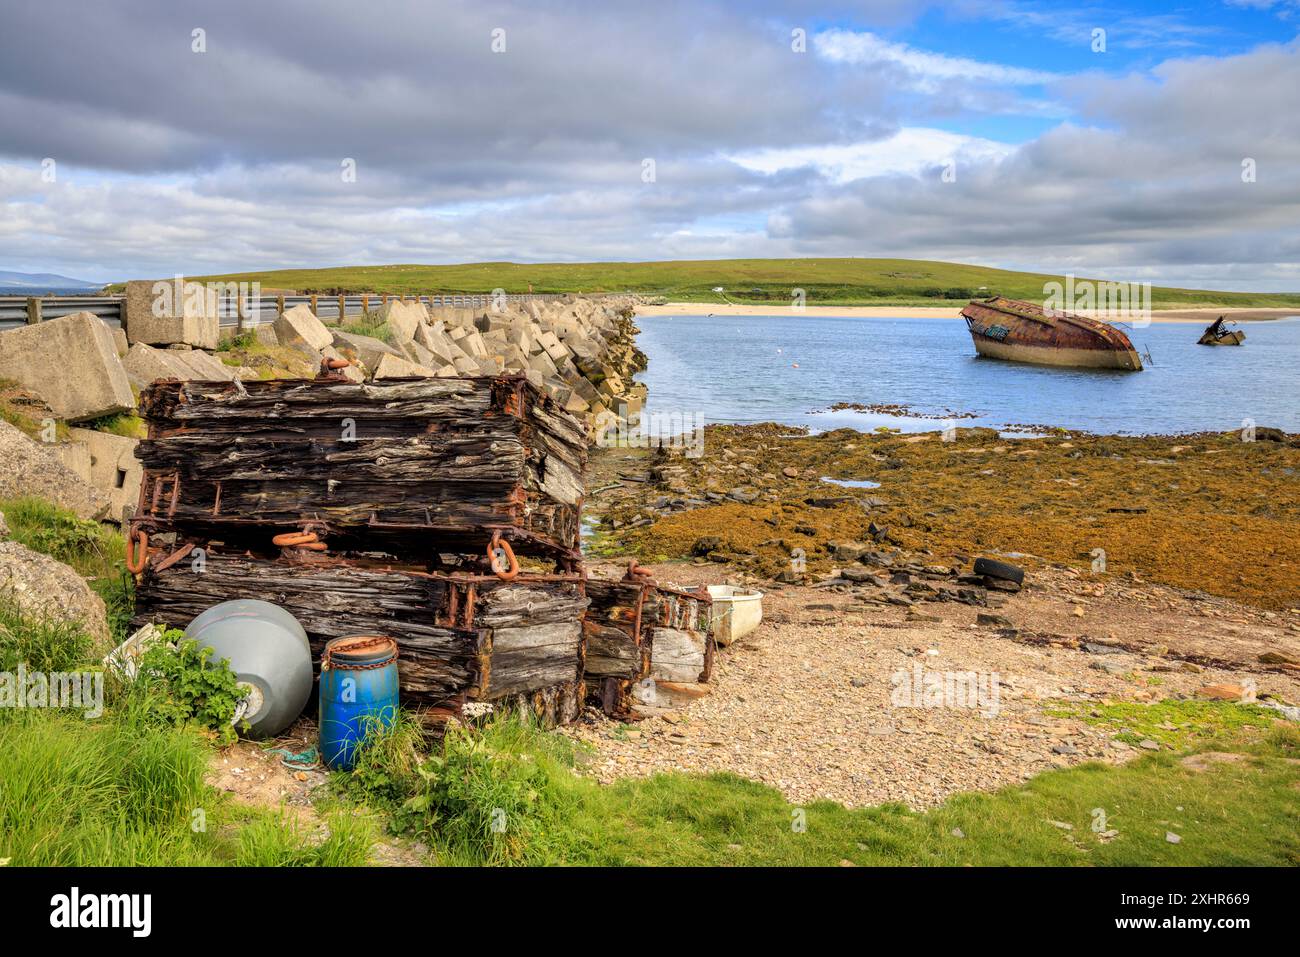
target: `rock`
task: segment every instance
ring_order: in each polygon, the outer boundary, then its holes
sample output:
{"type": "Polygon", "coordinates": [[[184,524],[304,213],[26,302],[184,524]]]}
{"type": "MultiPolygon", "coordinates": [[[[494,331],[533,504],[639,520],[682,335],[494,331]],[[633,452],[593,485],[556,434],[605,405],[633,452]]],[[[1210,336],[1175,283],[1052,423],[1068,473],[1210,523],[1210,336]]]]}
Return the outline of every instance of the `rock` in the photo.
{"type": "Polygon", "coordinates": [[[1065,755],[1074,755],[1078,753],[1078,749],[1072,745],[1064,743],[1060,743],[1052,746],[1051,751],[1056,754],[1065,755]]]}
{"type": "MultiPolygon", "coordinates": [[[[462,354],[461,350],[445,332],[441,323],[430,325],[423,322],[416,330],[413,341],[429,351],[435,359],[438,366],[442,366],[452,364],[456,358],[462,354]]],[[[551,364],[549,372],[543,374],[553,374],[555,370],[551,364]]]]}
{"type": "Polygon", "coordinates": [[[188,379],[190,370],[178,358],[179,354],[170,350],[157,349],[144,343],[138,343],[130,347],[123,363],[124,368],[131,383],[141,390],[145,389],[154,381],[170,379],[188,379]]]}
{"type": "Polygon", "coordinates": [[[1299,664],[1296,659],[1280,653],[1274,652],[1266,652],[1258,655],[1258,661],[1263,664],[1270,665],[1274,665],[1299,664]]]}
{"type": "Polygon", "coordinates": [[[122,364],[131,383],[142,390],[155,381],[169,379],[207,381],[231,381],[235,377],[236,371],[208,353],[200,350],[181,351],[169,349],[159,349],[143,343],[137,343],[130,348],[122,364]]]}
{"type": "Polygon", "coordinates": [[[110,503],[107,518],[121,523],[126,513],[137,505],[142,477],[142,467],[135,455],[138,439],[82,428],[73,428],[70,433],[71,441],[57,446],[62,461],[87,484],[108,497],[110,503]]]}
{"type": "Polygon", "coordinates": [[[1015,628],[1014,624],[1006,617],[998,614],[988,613],[977,613],[976,623],[981,626],[985,626],[1003,628],[1015,628]]]}
{"type": "Polygon", "coordinates": [[[373,377],[375,380],[414,377],[432,377],[436,374],[430,369],[394,355],[383,355],[374,371],[373,377]]]}
{"type": "Polygon", "coordinates": [[[1180,836],[1172,832],[1167,831],[1165,837],[1166,842],[1173,844],[1179,844],[1182,840],[1180,836]]]}
{"type": "Polygon", "coordinates": [[[881,584],[872,571],[868,568],[852,566],[840,570],[840,578],[848,581],[862,583],[868,582],[877,585],[881,584]]]}
{"type": "Polygon", "coordinates": [[[9,537],[10,531],[3,513],[0,511],[0,540],[4,540],[9,537]]]}
{"type": "Polygon", "coordinates": [[[1156,741],[1152,739],[1144,739],[1137,744],[1139,748],[1150,751],[1157,751],[1161,749],[1161,745],[1156,741]]]}
{"type": "Polygon", "coordinates": [[[958,827],[954,827],[951,831],[951,835],[957,838],[965,838],[966,835],[962,829],[958,827]]]}
{"type": "Polygon", "coordinates": [[[7,422],[0,421],[0,498],[16,498],[35,494],[84,518],[101,518],[110,510],[110,500],[108,496],[89,485],[64,463],[54,446],[36,442],[7,422]]]}
{"type": "Polygon", "coordinates": [[[334,331],[332,345],[341,355],[355,362],[359,362],[367,370],[375,370],[383,356],[390,355],[403,358],[397,349],[376,338],[339,331],[334,331]]]}
{"type": "Polygon", "coordinates": [[[204,349],[216,349],[219,342],[219,314],[215,299],[200,283],[184,283],[180,290],[177,282],[129,281],[126,286],[123,304],[123,312],[128,342],[161,345],[181,344],[204,349]]]}
{"type": "Polygon", "coordinates": [[[56,418],[68,421],[84,420],[133,409],[135,401],[111,333],[104,322],[90,313],[82,312],[0,333],[0,378],[11,380],[37,394],[50,408],[56,418]]]}
{"type": "Polygon", "coordinates": [[[168,355],[175,355],[190,372],[189,378],[199,381],[232,381],[235,375],[234,369],[226,365],[213,355],[203,350],[193,349],[181,352],[168,351],[168,355]]]}
{"type": "Polygon", "coordinates": [[[1099,655],[1120,654],[1125,650],[1116,646],[1096,643],[1094,642],[1084,642],[1079,646],[1088,653],[1099,655]]]}
{"type": "Polygon", "coordinates": [[[788,478],[797,478],[800,473],[798,469],[794,467],[788,466],[782,469],[782,474],[788,478]]]}
{"type": "Polygon", "coordinates": [[[397,299],[391,299],[377,312],[377,318],[388,326],[394,343],[401,344],[415,339],[417,329],[428,320],[428,312],[422,303],[403,303],[397,299]]]}
{"type": "Polygon", "coordinates": [[[0,544],[0,594],[11,597],[18,608],[26,614],[55,621],[79,621],[94,639],[106,641],[109,636],[105,605],[99,597],[73,569],[43,554],[35,552],[16,542],[3,540],[0,544]]]}
{"type": "Polygon", "coordinates": [[[334,337],[333,333],[314,315],[306,304],[301,304],[288,309],[274,320],[273,327],[277,340],[281,345],[317,353],[332,345],[334,337]]]}
{"type": "Polygon", "coordinates": [[[979,576],[979,583],[990,589],[1011,593],[1017,593],[1021,591],[1023,586],[1020,584],[1012,581],[984,576],[979,576]]]}
{"type": "Polygon", "coordinates": [[[837,543],[834,548],[833,555],[834,559],[839,562],[856,562],[866,552],[870,550],[868,546],[854,542],[847,542],[845,543],[837,543]]]}
{"type": "Polygon", "coordinates": [[[744,504],[749,504],[757,500],[759,494],[757,490],[749,487],[737,487],[728,491],[727,497],[744,504]]]}
{"type": "Polygon", "coordinates": [[[1126,674],[1129,670],[1126,666],[1118,662],[1112,661],[1102,660],[1090,662],[1089,667],[1095,670],[1103,671],[1109,674],[1117,675],[1126,674]]]}
{"type": "Polygon", "coordinates": [[[704,536],[696,539],[692,546],[691,553],[693,556],[704,557],[721,547],[722,541],[719,537],[713,536],[704,536]]]}
{"type": "Polygon", "coordinates": [[[1204,686],[1197,690],[1196,696],[1213,700],[1234,701],[1245,700],[1246,694],[1244,687],[1238,684],[1224,683],[1204,686]]]}

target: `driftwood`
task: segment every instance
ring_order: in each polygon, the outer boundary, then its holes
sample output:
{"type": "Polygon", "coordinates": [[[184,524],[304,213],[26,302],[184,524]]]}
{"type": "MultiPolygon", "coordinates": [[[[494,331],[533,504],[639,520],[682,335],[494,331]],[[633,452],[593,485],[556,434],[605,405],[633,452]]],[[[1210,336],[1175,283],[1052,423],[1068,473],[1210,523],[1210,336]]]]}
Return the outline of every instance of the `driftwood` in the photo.
{"type": "Polygon", "coordinates": [[[298,562],[225,555],[209,549],[199,570],[186,560],[160,572],[149,568],[137,588],[135,626],[158,621],[181,629],[210,606],[234,598],[253,598],[275,603],[295,616],[307,631],[317,667],[324,644],[332,638],[360,634],[387,634],[398,642],[400,687],[405,706],[438,707],[471,699],[489,701],[527,696],[580,682],[582,665],[581,617],[587,603],[579,576],[522,576],[511,583],[484,576],[438,574],[328,559],[298,562]]]}
{"type": "Polygon", "coordinates": [[[240,547],[263,547],[268,536],[313,524],[333,549],[382,549],[399,557],[422,557],[434,541],[444,550],[481,552],[495,531],[516,542],[521,553],[577,558],[586,446],[582,425],[518,375],[486,378],[401,380],[356,384],[333,380],[271,380],[247,383],[157,382],[144,393],[140,406],[149,424],[149,437],[137,447],[145,473],[135,522],[147,528],[215,538],[240,547]]]}

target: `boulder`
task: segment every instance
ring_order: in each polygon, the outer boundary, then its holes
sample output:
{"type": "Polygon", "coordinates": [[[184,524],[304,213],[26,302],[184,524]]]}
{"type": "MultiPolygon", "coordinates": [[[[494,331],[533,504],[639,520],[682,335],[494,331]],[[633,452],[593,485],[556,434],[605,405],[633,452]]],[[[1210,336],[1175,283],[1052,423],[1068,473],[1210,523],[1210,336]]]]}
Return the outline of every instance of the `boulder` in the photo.
{"type": "Polygon", "coordinates": [[[189,370],[190,375],[185,378],[201,381],[232,381],[235,375],[234,369],[226,365],[210,353],[200,350],[190,350],[181,352],[167,351],[177,357],[183,366],[189,370]]]}
{"type": "Polygon", "coordinates": [[[202,284],[159,281],[131,281],[126,284],[123,308],[127,339],[133,344],[139,342],[152,345],[184,344],[199,348],[215,349],[219,341],[219,313],[216,299],[202,284]]]}
{"type": "Polygon", "coordinates": [[[414,338],[419,327],[428,322],[428,313],[423,303],[403,303],[396,299],[390,299],[377,313],[381,322],[386,323],[395,343],[409,342],[414,338]]]}
{"type": "Polygon", "coordinates": [[[70,434],[71,441],[58,446],[63,462],[85,482],[108,497],[111,502],[107,518],[120,522],[138,503],[142,474],[142,467],[135,454],[138,439],[81,428],[73,428],[70,434]]]}
{"type": "Polygon", "coordinates": [[[334,331],[333,346],[341,355],[354,361],[358,361],[368,370],[376,369],[382,357],[386,355],[401,357],[401,353],[392,346],[376,338],[339,331],[334,331]]]}
{"type": "Polygon", "coordinates": [[[425,323],[416,331],[415,340],[437,358],[439,364],[451,364],[456,357],[463,354],[461,350],[446,332],[443,324],[439,322],[431,325],[425,323]]]}
{"type": "Polygon", "coordinates": [[[133,409],[135,402],[126,373],[119,358],[112,334],[102,320],[88,312],[82,312],[0,333],[0,378],[9,379],[37,394],[50,408],[56,418],[68,421],[79,421],[133,409]]]}
{"type": "Polygon", "coordinates": [[[301,304],[288,309],[274,320],[273,327],[277,341],[281,345],[318,353],[333,344],[333,333],[314,315],[306,304],[301,304]]]}
{"type": "Polygon", "coordinates": [[[73,569],[46,555],[33,551],[14,541],[0,541],[0,597],[8,598],[26,615],[53,621],[78,621],[96,640],[107,641],[109,637],[106,609],[102,600],[73,569]]]}
{"type": "Polygon", "coordinates": [[[123,363],[125,371],[131,383],[142,390],[156,380],[175,379],[185,380],[191,378],[190,369],[179,358],[180,353],[172,350],[157,349],[144,343],[137,343],[131,347],[123,363]]]}
{"type": "Polygon", "coordinates": [[[38,443],[7,422],[0,421],[0,498],[16,498],[35,494],[84,518],[101,518],[110,510],[110,498],[88,484],[64,464],[54,444],[38,443]]]}
{"type": "Polygon", "coordinates": [[[386,379],[414,377],[433,377],[435,374],[433,370],[395,355],[383,355],[374,371],[373,378],[377,380],[386,379]]]}

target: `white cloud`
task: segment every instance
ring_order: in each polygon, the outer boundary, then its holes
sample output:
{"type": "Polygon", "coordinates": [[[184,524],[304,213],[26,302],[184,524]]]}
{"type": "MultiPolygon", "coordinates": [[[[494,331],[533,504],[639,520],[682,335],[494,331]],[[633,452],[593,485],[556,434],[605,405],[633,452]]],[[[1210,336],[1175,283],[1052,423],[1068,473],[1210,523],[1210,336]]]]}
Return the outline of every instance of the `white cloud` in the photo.
{"type": "Polygon", "coordinates": [[[944,83],[960,80],[1008,86],[1029,86],[1045,84],[1057,79],[1057,74],[924,51],[902,43],[887,41],[869,32],[858,32],[835,29],[815,34],[813,50],[825,59],[841,63],[899,68],[910,77],[914,87],[931,93],[944,83]]]}
{"type": "Polygon", "coordinates": [[[1012,154],[1016,148],[1005,143],[923,127],[904,128],[887,138],[851,144],[833,144],[769,149],[730,156],[731,160],[747,170],[769,174],[795,169],[810,168],[834,184],[840,185],[864,178],[902,174],[916,176],[950,162],[959,164],[1000,160],[1012,154]]]}

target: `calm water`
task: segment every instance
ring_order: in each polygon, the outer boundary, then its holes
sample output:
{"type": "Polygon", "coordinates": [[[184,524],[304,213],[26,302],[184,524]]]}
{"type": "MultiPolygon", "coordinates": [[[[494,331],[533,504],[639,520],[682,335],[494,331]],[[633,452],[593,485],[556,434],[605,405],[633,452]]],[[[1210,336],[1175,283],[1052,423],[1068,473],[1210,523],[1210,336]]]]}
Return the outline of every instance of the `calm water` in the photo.
{"type": "Polygon", "coordinates": [[[649,369],[640,378],[649,385],[649,413],[703,413],[708,422],[777,422],[819,430],[846,427],[868,430],[882,424],[915,431],[940,429],[935,419],[870,413],[818,411],[840,402],[905,406],[924,417],[967,411],[977,417],[955,420],[959,426],[1051,425],[1102,433],[1176,433],[1240,428],[1243,419],[1300,433],[1300,319],[1242,323],[1248,338],[1242,347],[1204,347],[1195,343],[1205,323],[1157,323],[1129,334],[1139,352],[1154,357],[1142,372],[1045,368],[977,357],[963,320],[808,317],[639,317],[640,345],[649,357],[649,369]]]}

